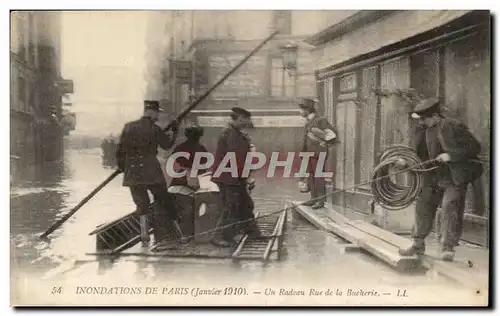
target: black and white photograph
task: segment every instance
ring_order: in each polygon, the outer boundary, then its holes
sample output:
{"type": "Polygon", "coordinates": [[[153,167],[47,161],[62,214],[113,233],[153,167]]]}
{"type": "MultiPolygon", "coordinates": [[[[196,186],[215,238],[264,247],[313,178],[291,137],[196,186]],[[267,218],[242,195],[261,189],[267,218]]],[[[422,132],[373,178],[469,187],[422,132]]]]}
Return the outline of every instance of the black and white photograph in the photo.
{"type": "Polygon", "coordinates": [[[492,177],[492,13],[488,10],[218,10],[214,9],[172,10],[23,10],[10,8],[10,183],[9,210],[10,306],[315,306],[486,307],[491,305],[490,263],[492,196],[490,192],[492,177]]]}

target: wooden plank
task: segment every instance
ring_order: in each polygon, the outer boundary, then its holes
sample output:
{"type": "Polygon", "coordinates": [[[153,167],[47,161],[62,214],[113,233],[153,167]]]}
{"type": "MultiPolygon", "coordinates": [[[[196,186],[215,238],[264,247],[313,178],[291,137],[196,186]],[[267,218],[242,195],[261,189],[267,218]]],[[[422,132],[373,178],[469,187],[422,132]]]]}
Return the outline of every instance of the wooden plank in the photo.
{"type": "MultiPolygon", "coordinates": [[[[410,258],[415,261],[419,260],[417,256],[405,257],[400,256],[398,252],[399,248],[405,248],[411,246],[411,241],[408,239],[394,234],[390,232],[373,225],[365,221],[361,220],[351,220],[344,216],[338,212],[327,206],[324,208],[326,216],[336,223],[340,223],[351,226],[361,231],[367,235],[371,236],[370,239],[376,238],[380,240],[384,243],[391,245],[392,251],[396,252],[397,256],[404,258],[410,258]]],[[[339,227],[340,230],[343,227],[339,227]]],[[[356,244],[360,245],[359,242],[356,244]]]]}
{"type": "Polygon", "coordinates": [[[238,246],[237,248],[232,255],[233,258],[237,258],[240,254],[243,248],[245,243],[248,238],[248,234],[245,234],[238,246]]]}
{"type": "MultiPolygon", "coordinates": [[[[119,253],[126,249],[127,249],[135,245],[141,241],[141,237],[139,234],[131,239],[113,250],[112,253],[119,253]]],[[[153,230],[151,228],[149,231],[149,234],[151,234],[153,230]]]]}
{"type": "Polygon", "coordinates": [[[269,260],[269,256],[274,245],[277,241],[278,236],[280,236],[280,231],[282,226],[283,218],[284,220],[283,212],[278,218],[276,225],[273,231],[273,235],[274,237],[269,241],[265,251],[264,250],[263,260],[269,260]]]}
{"type": "MultiPolygon", "coordinates": [[[[325,218],[329,216],[322,210],[313,210],[309,207],[300,205],[294,209],[316,226],[323,230],[328,231],[337,235],[348,241],[361,247],[368,252],[372,254],[398,269],[409,269],[414,268],[420,264],[420,259],[416,256],[410,256],[406,257],[398,254],[399,248],[377,237],[375,237],[357,228],[349,221],[345,219],[339,223],[331,219],[328,221],[321,217],[319,214],[323,213],[325,218]]],[[[338,218],[341,218],[339,213],[338,218]]]]}
{"type": "Polygon", "coordinates": [[[111,227],[116,224],[125,220],[127,220],[136,216],[138,217],[138,215],[137,211],[135,211],[133,212],[128,214],[121,217],[110,222],[101,224],[96,227],[93,231],[88,234],[91,235],[111,227]]]}
{"type": "Polygon", "coordinates": [[[319,229],[324,231],[329,232],[329,230],[321,218],[314,212],[309,211],[311,210],[307,210],[309,207],[301,205],[297,205],[301,202],[296,202],[294,210],[301,215],[311,223],[319,229]]]}
{"type": "MultiPolygon", "coordinates": [[[[474,290],[484,291],[485,287],[487,289],[489,284],[488,275],[482,277],[476,273],[473,269],[462,268],[458,267],[459,263],[455,262],[446,262],[442,261],[438,258],[426,255],[422,261],[422,265],[427,268],[436,272],[437,274],[445,277],[474,290]]],[[[465,263],[461,264],[465,266],[465,263]]],[[[486,293],[487,291],[483,292],[486,293]]]]}
{"type": "Polygon", "coordinates": [[[363,231],[359,230],[352,226],[346,225],[341,228],[347,233],[351,235],[353,239],[357,240],[357,244],[365,250],[386,262],[395,267],[403,269],[414,267],[414,263],[417,263],[419,261],[418,257],[404,257],[398,254],[398,250],[400,249],[382,240],[365,233],[363,231]]]}
{"type": "MultiPolygon", "coordinates": [[[[240,254],[244,246],[244,245],[248,238],[248,234],[245,234],[240,241],[238,245],[236,250],[232,253],[232,258],[237,258],[240,254]]],[[[255,218],[257,219],[259,216],[260,212],[255,212],[254,217],[255,218]]]]}
{"type": "Polygon", "coordinates": [[[344,225],[340,228],[356,242],[356,244],[368,252],[389,264],[397,268],[402,270],[414,268],[420,264],[420,259],[416,256],[407,257],[399,255],[399,248],[388,243],[383,240],[370,235],[350,225],[344,225]]]}
{"type": "Polygon", "coordinates": [[[272,250],[272,251],[276,253],[276,259],[279,260],[281,255],[277,252],[281,252],[283,243],[284,235],[284,233],[286,229],[288,210],[290,209],[288,209],[282,213],[282,221],[278,231],[278,236],[274,243],[272,250]]]}
{"type": "Polygon", "coordinates": [[[366,233],[383,240],[388,243],[396,247],[401,248],[406,248],[411,246],[412,242],[410,239],[399,236],[388,231],[380,228],[369,223],[361,220],[357,220],[352,223],[357,228],[365,232],[366,233]]]}

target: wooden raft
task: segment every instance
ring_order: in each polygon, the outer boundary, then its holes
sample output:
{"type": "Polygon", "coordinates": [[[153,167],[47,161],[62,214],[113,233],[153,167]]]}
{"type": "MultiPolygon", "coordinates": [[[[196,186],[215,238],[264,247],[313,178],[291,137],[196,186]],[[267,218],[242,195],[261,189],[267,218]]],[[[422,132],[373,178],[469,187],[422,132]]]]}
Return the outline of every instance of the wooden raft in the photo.
{"type": "Polygon", "coordinates": [[[398,252],[400,248],[404,248],[410,245],[411,241],[403,237],[391,233],[361,220],[350,220],[327,206],[322,209],[314,210],[308,206],[299,205],[301,202],[293,202],[294,206],[294,210],[320,229],[334,234],[348,241],[352,244],[363,249],[399,270],[404,270],[413,269],[421,265],[421,261],[418,256],[401,256],[398,252]]]}
{"type": "MultiPolygon", "coordinates": [[[[121,252],[134,246],[140,242],[140,217],[139,212],[135,211],[108,223],[100,225],[93,231],[88,234],[91,235],[96,235],[96,251],[105,254],[113,254],[121,252]]],[[[147,214],[148,218],[148,222],[152,220],[152,212],[147,214]]],[[[152,229],[150,229],[148,233],[152,234],[152,229]]]]}
{"type": "MultiPolygon", "coordinates": [[[[99,255],[103,256],[112,254],[122,257],[126,256],[135,257],[169,258],[214,259],[232,259],[233,261],[248,260],[253,260],[265,262],[275,259],[280,260],[281,248],[283,243],[285,226],[287,217],[287,210],[279,213],[259,218],[259,211],[255,214],[257,225],[263,234],[262,238],[251,238],[247,235],[241,236],[236,246],[231,248],[220,247],[209,243],[196,243],[193,239],[189,242],[174,248],[168,249],[158,249],[158,245],[154,245],[150,248],[144,248],[136,242],[134,247],[120,247],[120,252],[115,251],[101,251],[89,255],[99,255]]],[[[123,222],[126,216],[119,221],[115,221],[106,225],[106,227],[114,227],[118,222],[123,222]]],[[[134,216],[129,215],[130,220],[134,222],[134,216]]]]}

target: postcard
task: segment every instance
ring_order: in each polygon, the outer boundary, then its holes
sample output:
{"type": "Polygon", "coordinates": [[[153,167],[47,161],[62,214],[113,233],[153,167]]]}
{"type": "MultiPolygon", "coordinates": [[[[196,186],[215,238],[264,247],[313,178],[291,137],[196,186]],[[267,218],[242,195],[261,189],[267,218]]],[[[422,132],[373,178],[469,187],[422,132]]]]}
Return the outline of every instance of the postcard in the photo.
{"type": "Polygon", "coordinates": [[[12,306],[488,306],[490,302],[491,72],[491,12],[472,10],[281,10],[31,11],[15,10],[11,11],[10,80],[10,300],[12,306]]]}

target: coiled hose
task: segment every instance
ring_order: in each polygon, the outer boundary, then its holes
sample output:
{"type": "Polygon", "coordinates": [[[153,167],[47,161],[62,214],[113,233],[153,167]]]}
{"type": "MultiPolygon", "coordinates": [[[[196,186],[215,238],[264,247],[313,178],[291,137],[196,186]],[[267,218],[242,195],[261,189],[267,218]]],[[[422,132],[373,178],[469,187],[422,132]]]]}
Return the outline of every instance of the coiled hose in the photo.
{"type": "Polygon", "coordinates": [[[412,204],[421,192],[423,180],[423,172],[429,171],[438,168],[435,167],[424,169],[423,165],[431,161],[424,162],[417,156],[416,152],[409,147],[404,145],[395,145],[386,149],[381,156],[379,165],[375,168],[372,179],[371,186],[371,191],[375,202],[389,210],[400,210],[405,208],[412,204]],[[400,158],[406,160],[406,166],[393,173],[408,173],[408,186],[404,186],[393,182],[389,173],[391,169],[400,158]]]}

